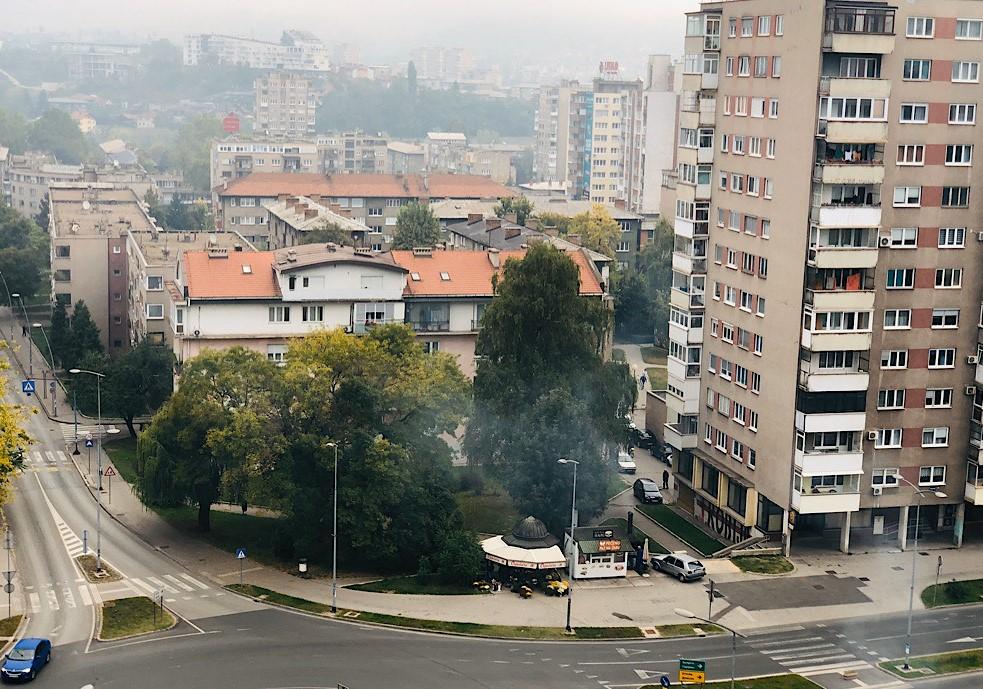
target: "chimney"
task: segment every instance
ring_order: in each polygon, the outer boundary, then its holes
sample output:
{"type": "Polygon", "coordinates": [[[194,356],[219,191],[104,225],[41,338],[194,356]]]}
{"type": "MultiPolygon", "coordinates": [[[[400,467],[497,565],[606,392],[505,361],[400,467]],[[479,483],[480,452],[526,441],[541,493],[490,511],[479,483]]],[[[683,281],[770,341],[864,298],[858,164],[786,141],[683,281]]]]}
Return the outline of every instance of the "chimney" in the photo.
{"type": "Polygon", "coordinates": [[[485,216],[481,213],[468,213],[467,219],[467,223],[470,225],[481,221],[485,216]]]}
{"type": "Polygon", "coordinates": [[[498,269],[500,266],[500,253],[498,249],[494,248],[490,248],[487,252],[489,261],[493,268],[498,269]]]}
{"type": "Polygon", "coordinates": [[[207,250],[207,254],[209,259],[228,259],[228,248],[222,247],[212,246],[207,250]]]}
{"type": "Polygon", "coordinates": [[[559,230],[553,227],[548,227],[543,230],[544,234],[550,237],[559,237],[559,230]]]}
{"type": "Polygon", "coordinates": [[[515,223],[518,223],[517,213],[513,211],[505,213],[504,219],[508,222],[515,223]]]}
{"type": "Polygon", "coordinates": [[[519,236],[522,234],[521,230],[517,227],[510,227],[505,230],[505,238],[506,240],[514,238],[519,236]]]}
{"type": "Polygon", "coordinates": [[[321,202],[321,198],[320,194],[312,194],[308,197],[313,203],[320,204],[321,202]]]}
{"type": "Polygon", "coordinates": [[[626,201],[623,199],[617,199],[614,204],[615,207],[624,210],[626,209],[626,201]]]}
{"type": "Polygon", "coordinates": [[[581,245],[581,236],[578,234],[566,234],[566,239],[570,242],[579,246],[581,245]]]}
{"type": "Polygon", "coordinates": [[[531,229],[536,230],[540,229],[541,224],[538,218],[533,218],[531,217],[526,220],[525,226],[531,229]]]}
{"type": "Polygon", "coordinates": [[[486,225],[486,231],[489,231],[497,229],[501,226],[501,219],[497,218],[488,218],[485,223],[486,225]]]}
{"type": "Polygon", "coordinates": [[[285,201],[285,204],[288,209],[293,207],[297,204],[299,199],[293,196],[288,196],[285,201]]]}
{"type": "Polygon", "coordinates": [[[422,258],[431,258],[433,253],[433,249],[429,247],[414,247],[412,250],[414,256],[422,258]]]}
{"type": "Polygon", "coordinates": [[[285,203],[289,200],[289,195],[285,193],[277,194],[277,198],[278,202],[285,203]]]}
{"type": "Polygon", "coordinates": [[[306,210],[305,211],[305,219],[310,219],[318,216],[318,212],[316,209],[310,208],[306,210]]]}

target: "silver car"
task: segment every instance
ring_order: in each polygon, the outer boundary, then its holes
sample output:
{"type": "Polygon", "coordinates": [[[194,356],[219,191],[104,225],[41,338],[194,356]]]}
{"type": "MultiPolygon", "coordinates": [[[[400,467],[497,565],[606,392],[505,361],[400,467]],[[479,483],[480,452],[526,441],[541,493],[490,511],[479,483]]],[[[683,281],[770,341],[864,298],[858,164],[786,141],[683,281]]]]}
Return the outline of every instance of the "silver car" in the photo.
{"type": "Polygon", "coordinates": [[[703,577],[706,573],[704,566],[699,560],[684,554],[665,554],[651,557],[651,563],[654,569],[675,577],[682,581],[693,581],[703,577]]]}

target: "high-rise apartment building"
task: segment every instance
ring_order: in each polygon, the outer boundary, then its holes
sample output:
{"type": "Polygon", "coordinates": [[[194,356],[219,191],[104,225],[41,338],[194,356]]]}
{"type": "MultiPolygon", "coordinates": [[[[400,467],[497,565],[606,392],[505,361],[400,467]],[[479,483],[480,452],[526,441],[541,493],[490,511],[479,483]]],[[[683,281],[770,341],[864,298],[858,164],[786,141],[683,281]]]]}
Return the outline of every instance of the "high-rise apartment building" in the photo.
{"type": "Polygon", "coordinates": [[[533,163],[533,174],[538,181],[566,183],[569,193],[579,196],[585,188],[589,165],[585,155],[585,144],[593,103],[591,88],[576,81],[562,81],[559,86],[545,86],[540,88],[535,117],[536,138],[533,163]]]}
{"type": "Polygon", "coordinates": [[[329,50],[320,39],[310,32],[298,30],[287,30],[283,34],[279,43],[219,34],[195,34],[186,36],[183,52],[183,60],[186,67],[213,62],[220,64],[245,66],[255,69],[280,69],[306,71],[327,71],[330,67],[329,50]]]}
{"type": "Polygon", "coordinates": [[[266,76],[255,80],[255,110],[254,131],[270,136],[291,138],[313,136],[315,132],[316,112],[318,99],[312,82],[307,78],[296,74],[284,72],[272,72],[266,76]]]}
{"type": "Polygon", "coordinates": [[[704,1],[699,12],[688,13],[678,139],[666,439],[674,449],[680,504],[732,542],[763,533],[783,541],[838,532],[840,549],[849,550],[851,537],[894,539],[904,548],[920,501],[920,531],[952,532],[957,545],[976,502],[983,396],[974,386],[979,358],[981,217],[970,197],[981,181],[974,158],[983,19],[983,1],[919,0],[895,4],[834,0],[797,4],[793,14],[781,0],[704,1]]]}

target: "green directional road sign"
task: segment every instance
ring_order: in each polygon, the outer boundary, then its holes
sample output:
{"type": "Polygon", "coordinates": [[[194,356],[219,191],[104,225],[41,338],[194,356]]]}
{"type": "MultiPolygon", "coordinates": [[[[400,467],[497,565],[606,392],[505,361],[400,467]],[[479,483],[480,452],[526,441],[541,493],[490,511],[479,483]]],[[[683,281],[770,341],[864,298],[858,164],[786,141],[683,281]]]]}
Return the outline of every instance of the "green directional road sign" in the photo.
{"type": "Polygon", "coordinates": [[[679,669],[682,670],[704,672],[706,671],[706,661],[700,660],[680,659],[679,664],[679,669]]]}

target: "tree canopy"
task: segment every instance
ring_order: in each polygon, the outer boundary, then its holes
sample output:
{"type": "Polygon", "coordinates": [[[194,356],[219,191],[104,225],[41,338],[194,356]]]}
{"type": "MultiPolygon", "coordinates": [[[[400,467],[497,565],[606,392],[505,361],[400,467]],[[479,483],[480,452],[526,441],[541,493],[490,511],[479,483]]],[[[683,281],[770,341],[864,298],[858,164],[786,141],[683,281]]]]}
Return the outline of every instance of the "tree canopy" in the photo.
{"type": "Polygon", "coordinates": [[[593,204],[591,209],[572,217],[567,226],[567,233],[580,235],[581,245],[610,257],[614,257],[614,251],[617,239],[620,235],[621,227],[612,217],[607,209],[602,204],[593,204]]]}
{"type": "Polygon", "coordinates": [[[325,221],[321,226],[307,231],[302,234],[299,241],[300,244],[328,243],[334,243],[339,245],[350,246],[354,244],[351,233],[347,231],[335,223],[325,221]]]}
{"type": "Polygon", "coordinates": [[[63,164],[78,164],[87,159],[91,152],[90,145],[71,116],[63,111],[55,109],[49,109],[39,118],[29,124],[27,145],[32,149],[51,153],[63,164]]]}
{"type": "Polygon", "coordinates": [[[508,213],[516,213],[516,218],[515,222],[520,225],[525,225],[527,219],[533,215],[534,209],[534,204],[524,194],[517,197],[504,197],[494,208],[495,215],[500,218],[504,218],[508,213]]]}
{"type": "Polygon", "coordinates": [[[411,249],[417,247],[433,247],[441,240],[441,231],[439,222],[429,205],[425,203],[412,202],[401,207],[398,215],[396,230],[392,244],[392,249],[411,249]]]}
{"type": "Polygon", "coordinates": [[[474,386],[474,411],[465,438],[464,449],[471,460],[482,463],[506,488],[521,511],[539,517],[556,533],[567,522],[569,513],[563,496],[569,495],[569,468],[557,463],[559,457],[577,460],[584,483],[578,491],[578,507],[583,518],[590,518],[602,510],[613,462],[607,452],[624,439],[627,431],[625,416],[633,407],[637,392],[631,373],[623,363],[605,362],[602,357],[612,314],[601,300],[579,295],[579,268],[564,252],[545,243],[533,246],[522,260],[507,260],[494,299],[485,312],[477,343],[478,366],[474,386]]]}
{"type": "Polygon", "coordinates": [[[671,264],[674,238],[671,226],[663,221],[657,225],[652,242],[646,245],[638,255],[634,266],[613,272],[611,283],[611,291],[615,301],[615,315],[617,332],[624,336],[639,335],[653,336],[656,343],[666,344],[668,337],[669,299],[672,277],[671,264]]]}
{"type": "Polygon", "coordinates": [[[132,437],[138,437],[134,422],[135,417],[155,411],[170,396],[173,386],[173,354],[167,349],[152,345],[146,339],[122,355],[113,360],[109,367],[104,387],[109,409],[123,419],[132,437]]]}
{"type": "MultiPolygon", "coordinates": [[[[10,484],[17,472],[24,467],[24,453],[32,442],[24,427],[25,418],[23,409],[17,405],[0,400],[0,505],[8,499],[10,484]]],[[[0,371],[8,369],[9,365],[6,359],[1,359],[0,364],[0,371]]]]}
{"type": "MultiPolygon", "coordinates": [[[[0,270],[11,293],[18,293],[26,300],[42,290],[49,263],[48,235],[33,221],[7,206],[0,205],[0,270]]],[[[9,295],[4,294],[4,302],[9,295]]],[[[0,282],[0,290],[4,284],[0,282]]]]}

